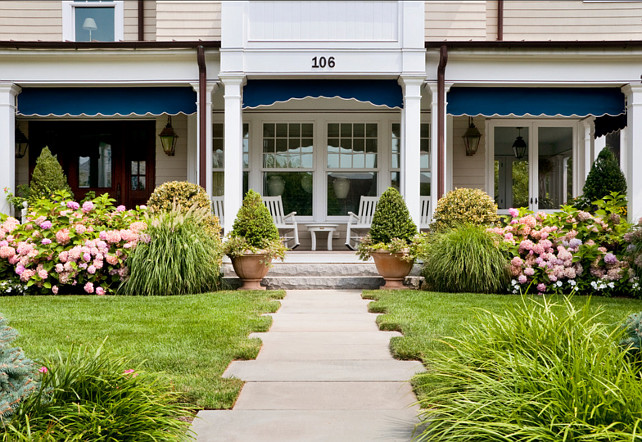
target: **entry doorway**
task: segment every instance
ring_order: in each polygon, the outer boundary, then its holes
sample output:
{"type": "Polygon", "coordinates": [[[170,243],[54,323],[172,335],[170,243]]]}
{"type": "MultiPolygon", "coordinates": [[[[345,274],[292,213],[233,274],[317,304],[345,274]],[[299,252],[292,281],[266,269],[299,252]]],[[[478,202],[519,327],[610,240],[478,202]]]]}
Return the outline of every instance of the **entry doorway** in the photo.
{"type": "Polygon", "coordinates": [[[116,200],[116,204],[122,204],[129,208],[145,204],[153,191],[155,180],[155,121],[102,121],[98,122],[80,121],[29,121],[30,154],[29,163],[31,175],[35,166],[36,160],[45,145],[56,155],[63,168],[76,199],[81,201],[90,191],[98,195],[108,193],[116,200]]]}

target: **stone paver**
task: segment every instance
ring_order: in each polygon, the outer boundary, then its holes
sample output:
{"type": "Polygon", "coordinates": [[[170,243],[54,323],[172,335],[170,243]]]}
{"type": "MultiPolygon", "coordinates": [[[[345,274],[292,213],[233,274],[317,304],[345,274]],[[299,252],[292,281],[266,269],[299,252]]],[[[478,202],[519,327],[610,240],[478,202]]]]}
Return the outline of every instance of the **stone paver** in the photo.
{"type": "Polygon", "coordinates": [[[392,358],[388,349],[390,338],[400,333],[378,331],[375,321],[376,315],[367,312],[368,301],[362,300],[359,291],[288,291],[281,308],[273,317],[273,324],[269,332],[251,334],[264,342],[256,361],[233,361],[224,373],[224,377],[235,377],[247,381],[233,410],[207,410],[199,412],[192,426],[198,441],[351,441],[410,441],[417,419],[416,399],[408,381],[414,374],[423,370],[422,364],[415,361],[399,361],[392,358]]]}

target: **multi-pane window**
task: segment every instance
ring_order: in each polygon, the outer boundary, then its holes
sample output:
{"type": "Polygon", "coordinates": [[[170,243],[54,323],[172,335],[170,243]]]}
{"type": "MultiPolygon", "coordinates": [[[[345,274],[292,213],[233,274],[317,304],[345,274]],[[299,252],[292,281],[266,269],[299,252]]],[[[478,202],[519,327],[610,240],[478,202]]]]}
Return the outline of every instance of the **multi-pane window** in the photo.
{"type": "Polygon", "coordinates": [[[328,123],[327,131],[327,215],[331,216],[340,215],[347,215],[348,211],[357,212],[361,196],[377,196],[378,138],[378,125],[374,123],[328,123]]]}
{"type": "MultiPolygon", "coordinates": [[[[212,196],[224,196],[224,125],[221,123],[214,123],[212,126],[212,132],[213,154],[212,158],[213,166],[213,179],[212,196]]],[[[243,193],[247,193],[248,187],[249,163],[249,124],[243,124],[243,139],[242,143],[243,147],[243,193]]]]}
{"type": "Polygon", "coordinates": [[[146,161],[142,160],[143,161],[131,161],[131,190],[146,190],[146,161]]]}
{"type": "MultiPolygon", "coordinates": [[[[430,123],[422,123],[420,127],[420,166],[421,170],[420,177],[420,194],[423,196],[430,196],[431,173],[430,150],[430,123]]],[[[399,123],[393,123],[392,127],[391,152],[391,185],[399,190],[400,180],[400,148],[401,132],[399,123]]]]}
{"type": "Polygon", "coordinates": [[[263,179],[263,195],[270,196],[281,196],[286,213],[294,211],[300,216],[312,216],[314,158],[314,125],[310,123],[263,123],[262,155],[263,179]]]}

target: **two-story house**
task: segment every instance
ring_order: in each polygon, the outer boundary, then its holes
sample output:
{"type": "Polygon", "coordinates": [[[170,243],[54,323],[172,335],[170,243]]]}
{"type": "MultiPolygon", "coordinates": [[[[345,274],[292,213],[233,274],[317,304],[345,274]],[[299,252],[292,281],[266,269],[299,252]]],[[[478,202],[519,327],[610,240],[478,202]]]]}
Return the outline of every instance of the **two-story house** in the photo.
{"type": "MultiPolygon", "coordinates": [[[[400,188],[416,221],[420,215],[420,197],[430,197],[432,208],[443,193],[456,187],[479,187],[494,197],[501,211],[523,205],[535,210],[553,210],[579,194],[591,164],[605,144],[616,151],[628,182],[629,213],[632,219],[642,216],[642,175],[634,173],[642,164],[642,2],[601,0],[513,1],[492,0],[444,1],[300,1],[54,0],[0,2],[0,188],[27,182],[39,151],[46,145],[59,156],[75,194],[108,192],[124,205],[142,204],[156,185],[174,179],[198,182],[213,196],[224,196],[225,214],[235,214],[248,187],[267,195],[281,194],[286,211],[296,210],[299,222],[345,222],[348,211],[356,211],[361,195],[379,195],[390,185],[400,188]],[[169,135],[175,146],[163,146],[160,135],[169,135]]],[[[234,216],[225,216],[225,228],[230,229],[234,216]]],[[[0,197],[0,212],[10,210],[0,197]]]]}

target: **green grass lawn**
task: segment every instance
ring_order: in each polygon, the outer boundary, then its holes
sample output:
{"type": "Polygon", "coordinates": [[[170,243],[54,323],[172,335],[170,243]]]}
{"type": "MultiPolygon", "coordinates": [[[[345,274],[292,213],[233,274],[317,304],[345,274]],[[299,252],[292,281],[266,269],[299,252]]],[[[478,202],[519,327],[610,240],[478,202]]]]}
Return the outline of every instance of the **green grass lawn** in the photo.
{"type": "Polygon", "coordinates": [[[30,296],[0,297],[0,311],[20,334],[15,344],[22,347],[29,358],[37,360],[55,355],[58,349],[65,354],[72,345],[85,345],[98,346],[107,338],[104,347],[107,351],[130,358],[133,364],[144,362],[144,370],[165,373],[179,391],[184,392],[186,400],[200,408],[231,408],[242,386],[241,380],[222,379],[221,374],[233,359],[254,359],[262,343],[257,339],[248,339],[248,333],[268,330],[272,319],[261,314],[276,311],[285,292],[276,291],[254,292],[223,291],[209,294],[166,297],[84,296],[30,296]]]}
{"type": "MultiPolygon", "coordinates": [[[[521,295],[503,295],[444,293],[408,290],[388,291],[365,291],[362,297],[375,300],[369,307],[371,312],[386,313],[377,319],[380,329],[400,331],[405,336],[391,339],[391,350],[396,358],[424,360],[426,354],[430,349],[445,348],[439,341],[442,337],[456,335],[462,323],[473,320],[478,312],[482,310],[498,313],[515,304],[521,302],[521,295]]],[[[592,297],[590,302],[594,309],[601,308],[603,312],[601,319],[603,323],[618,325],[630,314],[642,311],[642,300],[633,299],[592,297]]],[[[572,301],[577,305],[585,303],[589,298],[577,295],[572,301]]]]}

